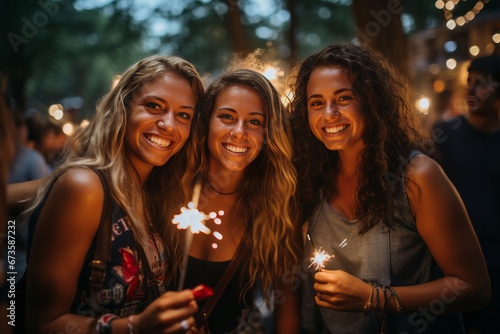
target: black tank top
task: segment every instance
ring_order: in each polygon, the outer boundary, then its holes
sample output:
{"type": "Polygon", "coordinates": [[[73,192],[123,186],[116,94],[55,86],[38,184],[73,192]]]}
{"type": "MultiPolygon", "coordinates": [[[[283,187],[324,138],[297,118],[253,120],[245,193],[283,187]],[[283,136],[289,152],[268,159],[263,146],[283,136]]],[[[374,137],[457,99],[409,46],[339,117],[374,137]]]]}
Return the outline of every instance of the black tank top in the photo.
{"type": "MultiPolygon", "coordinates": [[[[242,274],[239,268],[235,273],[213,310],[208,318],[208,323],[211,333],[225,333],[235,329],[238,324],[238,318],[241,314],[241,310],[252,302],[252,295],[250,290],[243,298],[240,298],[242,287],[240,280],[242,274]]],[[[216,285],[231,261],[216,262],[212,262],[195,258],[190,256],[187,269],[185,287],[192,288],[199,284],[205,284],[215,289],[216,285]]],[[[205,301],[201,301],[197,303],[200,310],[203,306],[205,301]]]]}

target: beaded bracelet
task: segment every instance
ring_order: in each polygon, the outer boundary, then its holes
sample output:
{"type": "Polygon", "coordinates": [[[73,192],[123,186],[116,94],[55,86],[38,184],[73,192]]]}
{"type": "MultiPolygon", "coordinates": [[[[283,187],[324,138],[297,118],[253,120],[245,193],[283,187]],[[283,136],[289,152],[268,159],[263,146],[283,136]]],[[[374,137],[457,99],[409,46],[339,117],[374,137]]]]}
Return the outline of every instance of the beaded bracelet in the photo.
{"type": "Polygon", "coordinates": [[[388,304],[389,300],[388,291],[387,291],[389,288],[383,285],[382,284],[382,288],[384,296],[384,315],[388,314],[389,308],[388,304]]]}
{"type": "Polygon", "coordinates": [[[111,334],[111,329],[112,331],[111,324],[112,320],[116,319],[117,317],[116,315],[112,314],[104,314],[104,315],[100,317],[97,321],[95,330],[97,334],[111,334]]]}
{"type": "Polygon", "coordinates": [[[395,310],[396,314],[400,314],[402,311],[402,307],[400,305],[399,299],[397,294],[395,290],[391,287],[389,287],[390,292],[393,298],[394,298],[395,304],[395,310]]]}

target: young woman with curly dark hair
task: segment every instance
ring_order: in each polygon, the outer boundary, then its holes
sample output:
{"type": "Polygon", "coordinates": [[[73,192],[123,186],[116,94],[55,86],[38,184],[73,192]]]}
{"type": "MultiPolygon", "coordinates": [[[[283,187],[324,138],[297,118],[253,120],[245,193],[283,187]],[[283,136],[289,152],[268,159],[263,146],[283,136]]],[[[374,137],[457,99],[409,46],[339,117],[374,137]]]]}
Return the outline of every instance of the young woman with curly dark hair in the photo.
{"type": "Polygon", "coordinates": [[[419,129],[419,121],[407,101],[407,91],[401,78],[379,54],[366,48],[350,44],[331,45],[307,58],[300,65],[293,88],[294,98],[291,104],[293,129],[297,146],[296,164],[299,177],[298,198],[302,206],[301,221],[308,223],[309,238],[304,257],[307,263],[314,251],[320,248],[335,256],[318,273],[311,272],[305,281],[303,304],[303,327],[312,332],[359,333],[375,333],[385,330],[391,333],[459,333],[463,331],[459,312],[466,309],[481,308],[490,296],[490,286],[482,253],[465,208],[454,187],[436,162],[423,152],[430,151],[419,129]],[[313,317],[319,306],[320,317],[313,317]]]}

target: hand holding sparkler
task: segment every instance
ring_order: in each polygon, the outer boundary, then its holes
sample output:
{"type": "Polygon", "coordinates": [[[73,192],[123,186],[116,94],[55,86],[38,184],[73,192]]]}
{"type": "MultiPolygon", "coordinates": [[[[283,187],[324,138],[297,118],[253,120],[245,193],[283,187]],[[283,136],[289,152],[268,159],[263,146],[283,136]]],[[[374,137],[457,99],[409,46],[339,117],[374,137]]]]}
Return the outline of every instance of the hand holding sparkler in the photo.
{"type": "MultiPolygon", "coordinates": [[[[309,233],[306,234],[306,235],[314,250],[313,255],[314,256],[310,258],[311,263],[309,266],[310,269],[313,265],[316,271],[320,271],[325,268],[325,263],[331,260],[334,256],[335,255],[330,255],[329,253],[324,250],[321,249],[321,246],[317,251],[314,245],[313,241],[309,233]]],[[[347,244],[346,239],[345,239],[338,245],[342,248],[346,246],[347,244]]]]}

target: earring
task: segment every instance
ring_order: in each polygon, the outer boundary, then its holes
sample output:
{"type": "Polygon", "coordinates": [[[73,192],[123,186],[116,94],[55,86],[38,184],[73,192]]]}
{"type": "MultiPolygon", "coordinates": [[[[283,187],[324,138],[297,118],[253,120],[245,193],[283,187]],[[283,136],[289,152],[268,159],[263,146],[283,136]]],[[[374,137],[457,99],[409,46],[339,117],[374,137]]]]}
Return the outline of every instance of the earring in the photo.
{"type": "Polygon", "coordinates": [[[163,127],[163,121],[159,120],[157,123],[158,127],[163,127]]]}

